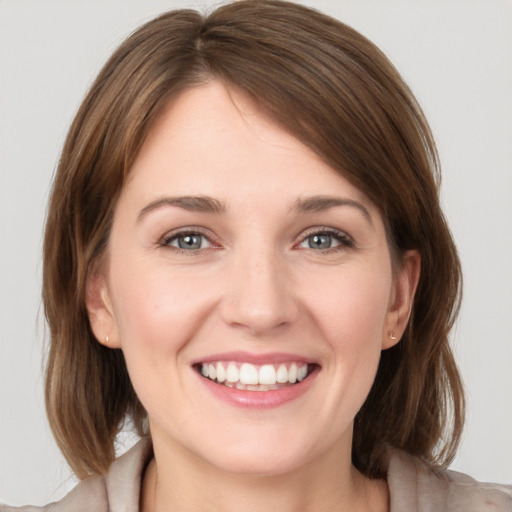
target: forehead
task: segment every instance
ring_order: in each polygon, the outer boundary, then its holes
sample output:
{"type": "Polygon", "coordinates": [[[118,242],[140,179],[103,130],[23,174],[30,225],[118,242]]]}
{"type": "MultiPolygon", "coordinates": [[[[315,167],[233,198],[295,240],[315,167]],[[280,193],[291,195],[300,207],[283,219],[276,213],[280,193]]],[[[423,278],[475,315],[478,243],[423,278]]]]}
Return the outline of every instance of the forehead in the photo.
{"type": "Polygon", "coordinates": [[[319,156],[272,120],[260,107],[243,94],[214,81],[205,85],[186,90],[173,100],[161,114],[150,131],[131,170],[124,193],[136,194],[148,200],[156,194],[189,195],[208,194],[229,203],[233,201],[254,201],[263,194],[265,202],[272,197],[278,202],[292,201],[303,195],[315,195],[336,192],[366,203],[371,203],[365,195],[325,163],[319,156]]]}

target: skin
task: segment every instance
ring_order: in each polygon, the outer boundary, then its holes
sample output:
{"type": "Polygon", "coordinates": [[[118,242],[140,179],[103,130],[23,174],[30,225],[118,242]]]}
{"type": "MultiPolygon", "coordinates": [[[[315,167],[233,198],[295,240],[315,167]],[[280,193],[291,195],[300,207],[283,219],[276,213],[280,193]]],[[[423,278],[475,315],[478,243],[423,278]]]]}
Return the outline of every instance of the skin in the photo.
{"type": "Polygon", "coordinates": [[[387,510],[389,501],[386,482],[369,482],[350,464],[353,421],[373,383],[381,351],[397,342],[406,326],[419,274],[420,257],[414,250],[405,255],[400,271],[393,271],[383,220],[376,205],[305,146],[275,124],[248,98],[215,82],[183,92],[164,111],[142,147],[115,209],[112,231],[103,267],[88,279],[87,301],[92,328],[100,343],[123,350],[133,385],[148,413],[155,455],[145,474],[141,499],[142,511],[265,510],[278,507],[280,511],[387,510]],[[319,368],[305,393],[289,403],[268,409],[241,408],[214,398],[191,363],[213,354],[239,350],[256,355],[284,352],[307,358],[319,368]],[[168,198],[207,196],[224,205],[224,212],[196,211],[169,203],[168,198]],[[347,204],[305,211],[296,208],[299,201],[315,196],[343,199],[347,204]],[[182,229],[203,235],[199,249],[179,249],[182,229]],[[332,247],[325,249],[315,247],[315,234],[332,247]]]}

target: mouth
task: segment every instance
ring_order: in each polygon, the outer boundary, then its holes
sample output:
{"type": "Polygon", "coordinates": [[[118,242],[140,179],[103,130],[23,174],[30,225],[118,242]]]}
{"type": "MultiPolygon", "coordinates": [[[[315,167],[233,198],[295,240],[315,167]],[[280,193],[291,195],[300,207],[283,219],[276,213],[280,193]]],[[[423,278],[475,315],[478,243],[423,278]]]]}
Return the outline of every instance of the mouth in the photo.
{"type": "Polygon", "coordinates": [[[247,362],[229,361],[212,361],[210,362],[201,362],[194,365],[194,369],[204,378],[218,385],[245,391],[266,392],[294,386],[308,378],[318,365],[301,362],[285,362],[278,364],[252,364],[247,362]]]}

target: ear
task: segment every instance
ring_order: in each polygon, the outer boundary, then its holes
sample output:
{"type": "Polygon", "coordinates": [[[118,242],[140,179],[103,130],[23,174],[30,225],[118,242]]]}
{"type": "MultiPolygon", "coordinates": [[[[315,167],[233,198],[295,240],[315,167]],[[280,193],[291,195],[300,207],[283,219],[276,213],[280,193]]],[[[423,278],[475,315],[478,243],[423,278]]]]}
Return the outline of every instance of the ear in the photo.
{"type": "Polygon", "coordinates": [[[404,332],[411,314],[415,294],[419,280],[421,268],[421,256],[417,250],[410,250],[405,253],[402,260],[401,265],[394,280],[394,284],[390,299],[390,304],[385,324],[382,347],[383,350],[391,347],[398,343],[404,332]]]}
{"type": "Polygon", "coordinates": [[[102,271],[96,270],[87,277],[86,288],[86,306],[91,328],[97,340],[102,344],[110,348],[120,348],[118,329],[105,275],[102,271]]]}

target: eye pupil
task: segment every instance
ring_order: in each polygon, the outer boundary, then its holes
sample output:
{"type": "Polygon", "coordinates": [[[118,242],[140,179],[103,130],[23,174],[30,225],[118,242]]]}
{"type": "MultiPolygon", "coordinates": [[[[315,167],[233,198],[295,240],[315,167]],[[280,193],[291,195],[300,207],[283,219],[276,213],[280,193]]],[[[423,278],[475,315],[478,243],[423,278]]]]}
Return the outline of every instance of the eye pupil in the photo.
{"type": "Polygon", "coordinates": [[[319,249],[326,249],[331,247],[331,236],[327,234],[316,234],[309,237],[308,242],[310,248],[319,249]]]}
{"type": "Polygon", "coordinates": [[[201,235],[185,235],[178,238],[178,246],[183,249],[197,249],[201,248],[201,235]]]}

